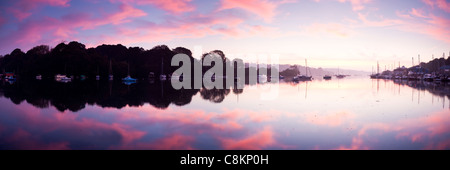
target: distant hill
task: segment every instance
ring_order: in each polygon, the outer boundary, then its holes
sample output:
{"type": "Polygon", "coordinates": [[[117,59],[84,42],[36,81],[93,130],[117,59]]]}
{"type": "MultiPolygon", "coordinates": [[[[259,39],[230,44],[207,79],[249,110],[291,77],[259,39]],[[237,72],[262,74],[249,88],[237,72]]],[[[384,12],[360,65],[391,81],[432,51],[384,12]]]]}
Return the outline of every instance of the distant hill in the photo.
{"type": "Polygon", "coordinates": [[[372,74],[371,73],[371,72],[356,70],[346,69],[330,68],[324,68],[325,71],[326,69],[326,71],[334,73],[333,75],[338,74],[338,73],[344,75],[352,75],[356,76],[356,75],[360,76],[364,76],[372,74]]]}
{"type": "MultiPolygon", "coordinates": [[[[372,73],[368,72],[348,69],[328,68],[315,68],[309,67],[308,70],[308,75],[316,76],[333,75],[341,74],[348,75],[369,75],[372,73]]],[[[305,74],[306,69],[305,66],[298,65],[294,65],[282,64],[283,65],[279,65],[279,67],[280,73],[284,71],[287,71],[285,72],[288,76],[292,76],[293,75],[289,75],[297,72],[293,70],[298,70],[299,74],[305,74]],[[289,70],[289,71],[286,70],[290,69],[289,70]]]]}

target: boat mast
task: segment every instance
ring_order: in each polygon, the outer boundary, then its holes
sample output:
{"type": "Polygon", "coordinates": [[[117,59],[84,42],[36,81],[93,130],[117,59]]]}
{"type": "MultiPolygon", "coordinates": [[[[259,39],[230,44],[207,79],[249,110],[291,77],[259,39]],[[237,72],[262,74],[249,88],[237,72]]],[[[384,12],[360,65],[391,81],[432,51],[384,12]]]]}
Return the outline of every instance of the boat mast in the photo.
{"type": "Polygon", "coordinates": [[[112,75],[112,65],[111,60],[110,58],[109,67],[109,75],[112,75]]]}
{"type": "Polygon", "coordinates": [[[161,75],[165,74],[164,73],[164,66],[163,61],[164,59],[162,58],[161,62],[162,60],[161,65],[161,75]]]}
{"type": "Polygon", "coordinates": [[[418,56],[418,63],[420,67],[420,53],[418,56]]]}
{"type": "Polygon", "coordinates": [[[379,62],[377,60],[377,74],[379,74],[379,62]]]}
{"type": "Polygon", "coordinates": [[[305,59],[305,68],[306,76],[308,76],[307,67],[307,59],[305,59]]]}

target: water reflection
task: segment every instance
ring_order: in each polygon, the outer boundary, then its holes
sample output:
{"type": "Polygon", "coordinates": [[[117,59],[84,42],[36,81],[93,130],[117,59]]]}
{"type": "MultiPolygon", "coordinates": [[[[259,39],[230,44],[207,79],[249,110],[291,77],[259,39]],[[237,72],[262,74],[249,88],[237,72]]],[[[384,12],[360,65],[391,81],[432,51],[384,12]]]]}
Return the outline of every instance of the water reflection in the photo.
{"type": "Polygon", "coordinates": [[[431,93],[435,96],[442,97],[446,98],[444,97],[450,98],[450,83],[448,82],[437,82],[417,81],[397,80],[392,81],[396,84],[402,85],[404,86],[405,85],[415,89],[420,90],[420,91],[425,90],[431,93]]]}
{"type": "Polygon", "coordinates": [[[13,103],[18,104],[25,101],[39,108],[46,108],[53,106],[62,112],[68,110],[75,112],[82,110],[87,104],[92,105],[96,105],[104,107],[122,108],[126,106],[131,106],[138,107],[148,103],[157,108],[165,109],[171,104],[178,106],[186,105],[190,103],[193,96],[199,92],[203,99],[208,100],[214,103],[221,103],[231,90],[235,94],[243,93],[243,89],[237,89],[238,85],[231,86],[226,89],[208,89],[204,88],[198,89],[187,89],[175,90],[171,85],[170,81],[160,81],[150,80],[142,81],[138,83],[126,84],[119,81],[77,81],[70,83],[59,83],[51,81],[23,80],[12,84],[3,81],[0,84],[0,95],[10,99],[13,103]]]}
{"type": "Polygon", "coordinates": [[[145,81],[131,85],[123,84],[120,82],[111,82],[89,81],[67,83],[59,83],[48,81],[31,81],[19,81],[12,85],[6,83],[0,84],[0,94],[9,99],[15,104],[19,104],[24,101],[33,105],[39,108],[48,108],[50,105],[55,107],[62,112],[69,110],[75,112],[82,110],[87,104],[92,105],[96,105],[104,107],[122,108],[126,106],[141,106],[148,103],[157,108],[163,109],[167,108],[170,104],[181,106],[185,105],[191,102],[192,98],[199,90],[192,89],[188,90],[184,89],[178,90],[173,89],[169,82],[149,82],[145,81]]]}
{"type": "Polygon", "coordinates": [[[129,86],[118,83],[104,84],[95,82],[78,84],[76,88],[69,84],[49,84],[38,82],[33,85],[25,85],[19,81],[13,85],[1,84],[0,114],[0,149],[450,149],[450,109],[441,105],[449,105],[448,84],[428,84],[424,82],[416,82],[378,81],[365,78],[349,78],[325,81],[317,80],[295,84],[283,83],[279,84],[279,97],[273,100],[261,100],[259,96],[273,84],[246,86],[245,89],[213,90],[202,89],[198,90],[175,91],[161,82],[141,82],[129,86]],[[170,103],[182,107],[169,107],[170,103]]]}
{"type": "Polygon", "coordinates": [[[210,89],[202,88],[200,91],[200,93],[203,99],[208,100],[215,103],[221,103],[230,92],[230,90],[228,89],[210,89]]]}

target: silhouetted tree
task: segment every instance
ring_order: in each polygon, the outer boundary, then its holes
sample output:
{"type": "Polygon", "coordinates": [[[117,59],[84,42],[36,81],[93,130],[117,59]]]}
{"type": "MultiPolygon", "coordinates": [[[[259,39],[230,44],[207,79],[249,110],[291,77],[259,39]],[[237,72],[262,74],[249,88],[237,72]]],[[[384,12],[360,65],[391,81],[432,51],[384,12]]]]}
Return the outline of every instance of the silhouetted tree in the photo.
{"type": "Polygon", "coordinates": [[[49,53],[50,51],[50,49],[48,45],[39,45],[41,46],[37,46],[33,48],[28,51],[27,52],[26,54],[30,56],[41,56],[49,53]]]}
{"type": "Polygon", "coordinates": [[[230,89],[215,89],[217,88],[209,89],[203,88],[200,90],[200,94],[203,99],[208,100],[215,103],[221,103],[230,92],[230,89]]]}
{"type": "Polygon", "coordinates": [[[189,56],[190,57],[192,57],[192,53],[189,49],[182,47],[178,47],[174,49],[173,48],[173,52],[176,54],[185,54],[189,56]]]}

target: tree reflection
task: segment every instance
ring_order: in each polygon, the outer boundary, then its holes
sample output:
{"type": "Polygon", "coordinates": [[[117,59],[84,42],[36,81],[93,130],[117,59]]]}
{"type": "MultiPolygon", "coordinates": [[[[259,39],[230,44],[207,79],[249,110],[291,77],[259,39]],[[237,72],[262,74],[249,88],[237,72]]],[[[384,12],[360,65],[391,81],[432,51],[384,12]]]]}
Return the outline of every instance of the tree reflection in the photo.
{"type": "MultiPolygon", "coordinates": [[[[129,85],[123,84],[120,80],[114,81],[76,80],[69,83],[61,83],[48,79],[46,80],[22,79],[12,84],[4,81],[0,81],[0,97],[4,97],[10,99],[13,103],[17,105],[25,101],[30,104],[38,108],[47,108],[52,106],[61,112],[68,110],[75,112],[82,110],[88,105],[96,105],[105,108],[116,108],[120,109],[127,106],[136,107],[142,106],[148,104],[160,109],[166,109],[172,104],[178,106],[183,106],[191,103],[192,97],[199,92],[202,99],[215,103],[221,103],[231,91],[237,95],[243,93],[243,85],[236,82],[232,85],[226,86],[226,80],[223,86],[226,89],[208,89],[204,87],[200,89],[185,89],[177,90],[173,88],[170,81],[149,80],[141,79],[137,83],[129,85]]],[[[244,85],[252,85],[247,82],[244,85]]]]}
{"type": "Polygon", "coordinates": [[[221,103],[230,92],[230,90],[228,89],[215,89],[217,88],[209,89],[203,88],[200,90],[200,94],[203,99],[208,100],[215,103],[221,103]]]}
{"type": "Polygon", "coordinates": [[[157,108],[166,109],[171,103],[180,106],[187,105],[192,101],[192,97],[198,93],[199,89],[185,89],[177,90],[173,89],[169,81],[163,82],[156,82],[144,81],[131,85],[122,84],[120,81],[116,82],[82,81],[75,81],[71,83],[59,83],[50,81],[22,80],[12,84],[4,83],[0,83],[0,95],[10,99],[14,104],[19,104],[25,101],[39,108],[46,108],[53,106],[58,110],[62,112],[68,110],[76,112],[85,108],[87,104],[92,105],[97,105],[104,108],[106,107],[121,108],[128,106],[136,107],[141,106],[147,103],[157,108]]]}
{"type": "Polygon", "coordinates": [[[405,86],[405,85],[418,90],[425,90],[436,96],[442,97],[446,97],[450,99],[450,83],[444,82],[434,82],[418,81],[398,80],[394,80],[395,85],[396,84],[405,86]]]}
{"type": "Polygon", "coordinates": [[[136,107],[142,106],[148,104],[160,109],[167,109],[171,103],[177,106],[183,106],[191,103],[192,97],[199,92],[202,99],[210,101],[214,103],[222,103],[231,90],[235,94],[239,94],[243,93],[242,87],[238,88],[236,83],[232,86],[222,89],[187,89],[175,90],[171,85],[171,81],[147,80],[142,80],[135,84],[130,85],[126,85],[119,81],[74,81],[70,83],[60,83],[52,81],[25,80],[21,80],[11,84],[4,81],[0,81],[0,97],[4,97],[10,99],[14,104],[18,105],[25,101],[30,104],[38,108],[47,108],[52,106],[61,112],[68,110],[75,112],[82,110],[88,105],[96,105],[105,108],[116,108],[120,109],[127,106],[136,107]]]}

